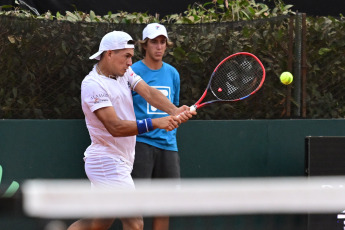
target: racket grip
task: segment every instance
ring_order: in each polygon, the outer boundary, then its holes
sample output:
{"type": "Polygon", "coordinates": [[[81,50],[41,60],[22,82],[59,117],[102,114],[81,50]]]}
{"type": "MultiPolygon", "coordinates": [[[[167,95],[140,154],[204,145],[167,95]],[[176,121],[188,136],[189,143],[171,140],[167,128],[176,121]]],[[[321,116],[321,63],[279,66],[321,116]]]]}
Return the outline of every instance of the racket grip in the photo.
{"type": "MultiPolygon", "coordinates": [[[[192,105],[191,107],[190,105],[190,110],[191,112],[196,111],[197,107],[196,105],[192,105]]],[[[176,116],[179,117],[180,117],[180,113],[179,115],[176,116]]]]}
{"type": "Polygon", "coordinates": [[[196,111],[197,107],[196,105],[192,105],[191,107],[190,105],[190,111],[193,111],[191,112],[196,111]]]}

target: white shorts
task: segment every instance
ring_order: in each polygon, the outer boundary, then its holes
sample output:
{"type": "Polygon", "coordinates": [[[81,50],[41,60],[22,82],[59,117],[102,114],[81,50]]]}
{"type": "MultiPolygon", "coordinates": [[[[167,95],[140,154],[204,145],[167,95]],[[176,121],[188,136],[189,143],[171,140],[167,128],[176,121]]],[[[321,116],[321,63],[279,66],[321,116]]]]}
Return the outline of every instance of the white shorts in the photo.
{"type": "Polygon", "coordinates": [[[85,160],[85,171],[87,176],[91,182],[92,189],[93,188],[135,188],[133,180],[131,176],[132,167],[131,167],[124,161],[120,159],[115,159],[105,156],[99,156],[97,157],[87,157],[83,160],[85,160]]]}

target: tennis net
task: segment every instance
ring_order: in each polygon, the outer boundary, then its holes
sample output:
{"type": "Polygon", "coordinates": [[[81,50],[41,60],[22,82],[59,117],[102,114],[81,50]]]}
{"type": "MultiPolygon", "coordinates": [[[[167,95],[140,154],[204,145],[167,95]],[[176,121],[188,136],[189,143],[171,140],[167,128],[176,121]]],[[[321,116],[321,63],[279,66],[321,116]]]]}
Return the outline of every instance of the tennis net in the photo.
{"type": "MultiPolygon", "coordinates": [[[[24,212],[30,217],[57,220],[94,217],[127,217],[141,215],[148,218],[155,216],[167,215],[171,217],[171,229],[277,229],[281,230],[312,229],[344,229],[345,210],[345,177],[337,176],[338,177],[258,178],[208,179],[156,180],[150,181],[144,180],[136,182],[136,190],[119,189],[115,190],[91,190],[89,181],[71,180],[30,180],[25,182],[22,187],[24,212]]],[[[49,224],[58,223],[62,222],[50,222],[49,224]]]]}

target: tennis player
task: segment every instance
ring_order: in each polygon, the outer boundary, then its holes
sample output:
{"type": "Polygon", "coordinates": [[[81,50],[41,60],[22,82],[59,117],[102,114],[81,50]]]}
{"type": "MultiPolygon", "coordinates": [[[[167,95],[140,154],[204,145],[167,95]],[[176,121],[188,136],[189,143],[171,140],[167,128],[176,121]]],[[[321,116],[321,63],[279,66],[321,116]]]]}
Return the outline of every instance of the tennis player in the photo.
{"type": "MultiPolygon", "coordinates": [[[[151,86],[161,91],[163,95],[169,99],[174,105],[179,106],[180,82],[180,77],[178,71],[172,66],[162,61],[167,49],[172,47],[173,43],[169,40],[166,28],[162,25],[157,23],[151,23],[146,26],[142,33],[142,39],[139,43],[139,49],[144,58],[133,64],[132,68],[134,72],[141,76],[144,81],[151,86]]],[[[172,131],[168,132],[162,129],[157,129],[153,131],[137,135],[136,154],[132,174],[132,178],[180,178],[180,159],[178,153],[176,138],[176,128],[172,131]]],[[[133,97],[134,108],[137,119],[143,119],[148,117],[152,119],[166,117],[170,115],[165,112],[160,110],[150,104],[140,95],[136,91],[132,91],[133,97]]],[[[169,230],[169,217],[165,216],[161,216],[153,218],[152,227],[153,230],[169,230]]]]}
{"type": "MultiPolygon", "coordinates": [[[[92,188],[113,188],[117,187],[134,189],[134,183],[131,176],[135,152],[136,135],[152,131],[156,129],[163,129],[169,131],[176,129],[181,123],[186,121],[197,113],[189,111],[189,106],[182,106],[178,108],[172,103],[158,90],[148,85],[139,75],[135,74],[131,68],[134,51],[134,42],[129,34],[121,31],[114,31],[105,35],[101,40],[98,52],[90,57],[99,61],[84,79],[81,86],[81,100],[86,123],[92,143],[86,150],[84,155],[86,175],[91,182],[92,188]],[[171,115],[153,119],[149,117],[137,120],[134,112],[132,94],[133,89],[153,106],[171,115]]],[[[83,219],[75,222],[67,229],[72,230],[80,229],[87,230],[96,230],[109,229],[116,217],[112,219],[83,219]]],[[[141,216],[136,218],[121,218],[123,229],[129,230],[143,229],[143,220],[141,216]]]]}

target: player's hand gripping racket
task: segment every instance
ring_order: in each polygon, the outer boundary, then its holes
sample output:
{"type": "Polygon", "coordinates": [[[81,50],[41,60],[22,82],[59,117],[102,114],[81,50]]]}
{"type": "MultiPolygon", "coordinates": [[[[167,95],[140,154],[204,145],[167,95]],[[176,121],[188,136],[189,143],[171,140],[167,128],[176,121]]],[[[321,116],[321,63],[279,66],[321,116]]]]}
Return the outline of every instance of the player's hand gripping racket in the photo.
{"type": "Polygon", "coordinates": [[[240,52],[229,56],[219,63],[217,67],[213,71],[206,89],[199,100],[194,105],[190,107],[191,112],[197,109],[216,102],[232,102],[242,100],[257,92],[261,87],[265,79],[265,68],[259,59],[253,54],[245,52],[240,52]],[[212,92],[216,99],[201,103],[206,96],[208,91],[212,92]]]}

